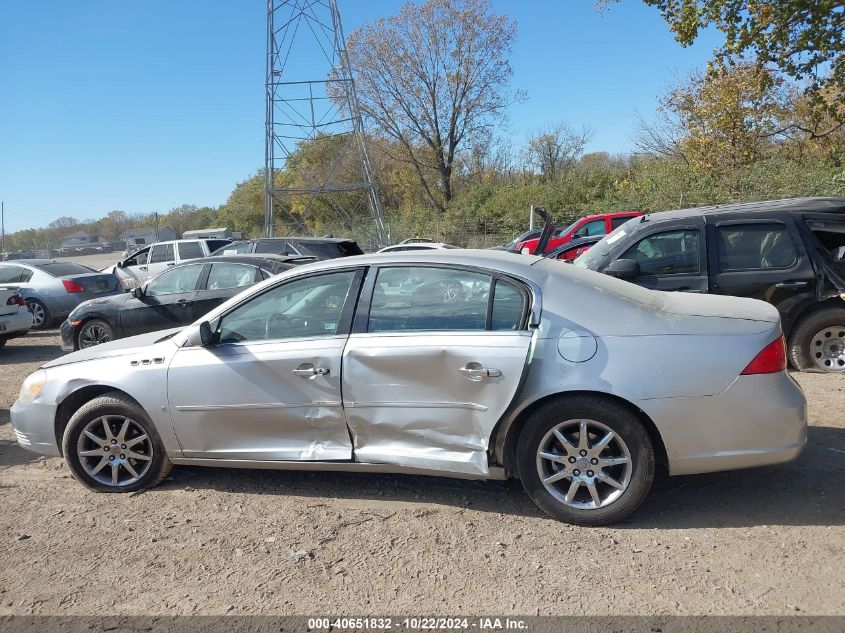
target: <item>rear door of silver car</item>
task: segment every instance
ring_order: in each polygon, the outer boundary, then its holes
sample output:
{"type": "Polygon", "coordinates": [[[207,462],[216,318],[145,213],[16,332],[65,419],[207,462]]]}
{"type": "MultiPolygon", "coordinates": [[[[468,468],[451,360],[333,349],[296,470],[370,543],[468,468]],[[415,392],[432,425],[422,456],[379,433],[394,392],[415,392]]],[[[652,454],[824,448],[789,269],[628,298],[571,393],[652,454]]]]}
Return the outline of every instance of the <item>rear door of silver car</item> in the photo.
{"type": "Polygon", "coordinates": [[[361,295],[353,329],[343,355],[343,405],[354,444],[355,461],[400,465],[406,467],[481,475],[488,473],[487,450],[492,430],[512,401],[522,381],[532,337],[527,325],[532,292],[520,282],[483,270],[427,265],[395,265],[370,268],[361,295]]]}

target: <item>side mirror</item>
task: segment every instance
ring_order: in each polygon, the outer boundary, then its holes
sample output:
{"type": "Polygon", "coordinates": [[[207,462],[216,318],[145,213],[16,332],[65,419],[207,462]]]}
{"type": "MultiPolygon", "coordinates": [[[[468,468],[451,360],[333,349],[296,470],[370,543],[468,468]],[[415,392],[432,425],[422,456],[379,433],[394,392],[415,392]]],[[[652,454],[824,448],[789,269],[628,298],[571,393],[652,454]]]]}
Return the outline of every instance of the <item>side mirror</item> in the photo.
{"type": "Polygon", "coordinates": [[[140,299],[144,296],[144,288],[140,286],[135,286],[137,287],[133,288],[132,293],[133,297],[140,299]]]}
{"type": "Polygon", "coordinates": [[[641,276],[641,270],[638,262],[628,259],[617,259],[608,265],[603,272],[608,275],[621,279],[632,279],[641,276]]]}
{"type": "Polygon", "coordinates": [[[191,326],[188,332],[186,341],[188,346],[195,347],[203,346],[204,347],[211,345],[213,341],[213,333],[208,321],[204,321],[196,326],[191,326]]]}
{"type": "Polygon", "coordinates": [[[123,268],[124,266],[124,262],[122,261],[118,261],[116,264],[116,268],[123,268]]]}

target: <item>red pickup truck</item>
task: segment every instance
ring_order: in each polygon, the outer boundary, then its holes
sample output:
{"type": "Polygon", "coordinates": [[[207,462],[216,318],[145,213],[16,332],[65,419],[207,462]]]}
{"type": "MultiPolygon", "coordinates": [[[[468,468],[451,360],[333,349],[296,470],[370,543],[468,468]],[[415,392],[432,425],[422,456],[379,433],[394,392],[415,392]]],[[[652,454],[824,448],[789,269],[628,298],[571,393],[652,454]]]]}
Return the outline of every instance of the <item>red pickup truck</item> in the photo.
{"type": "MultiPolygon", "coordinates": [[[[609,213],[592,215],[581,218],[568,227],[562,230],[557,237],[552,237],[544,251],[548,252],[574,239],[605,234],[609,233],[632,218],[644,215],[638,211],[630,211],[628,212],[609,213]]],[[[525,254],[533,254],[534,250],[539,242],[539,238],[528,240],[516,244],[516,251],[525,254]]]]}

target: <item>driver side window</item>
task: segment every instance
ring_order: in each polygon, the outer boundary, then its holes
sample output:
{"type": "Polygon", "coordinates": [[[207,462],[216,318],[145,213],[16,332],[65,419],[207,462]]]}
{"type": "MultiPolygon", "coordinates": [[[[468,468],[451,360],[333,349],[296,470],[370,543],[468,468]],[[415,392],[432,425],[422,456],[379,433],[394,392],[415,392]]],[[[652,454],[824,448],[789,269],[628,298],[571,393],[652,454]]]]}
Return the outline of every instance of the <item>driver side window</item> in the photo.
{"type": "Polygon", "coordinates": [[[698,274],[700,268],[699,235],[697,230],[687,229],[654,234],[643,239],[626,251],[620,258],[636,261],[640,265],[641,274],[657,274],[661,275],[680,274],[698,274]]]}
{"type": "Polygon", "coordinates": [[[171,269],[157,276],[148,283],[145,290],[145,294],[151,296],[180,293],[194,292],[204,264],[192,264],[194,265],[183,266],[171,269]]]}
{"type": "Polygon", "coordinates": [[[251,299],[233,310],[222,318],[218,331],[219,343],[228,343],[336,335],[346,299],[355,277],[355,271],[343,271],[297,279],[280,285],[251,299]]]}

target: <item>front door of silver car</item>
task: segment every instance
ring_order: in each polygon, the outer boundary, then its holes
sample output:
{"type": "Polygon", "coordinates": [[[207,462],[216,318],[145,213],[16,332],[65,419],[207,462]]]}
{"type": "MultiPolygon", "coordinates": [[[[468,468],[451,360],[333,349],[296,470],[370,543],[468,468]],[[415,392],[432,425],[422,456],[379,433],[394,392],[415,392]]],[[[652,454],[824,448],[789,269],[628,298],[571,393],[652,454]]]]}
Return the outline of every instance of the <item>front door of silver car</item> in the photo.
{"type": "Polygon", "coordinates": [[[352,446],[343,413],[341,394],[341,358],[348,336],[354,304],[363,271],[357,268],[299,277],[270,288],[225,312],[218,321],[213,345],[179,348],[168,371],[168,399],[174,428],[185,457],[218,458],[233,460],[275,460],[298,461],[352,460],[352,446]]]}
{"type": "Polygon", "coordinates": [[[343,403],[354,444],[355,461],[401,465],[426,470],[438,470],[485,476],[488,472],[487,446],[494,427],[510,404],[521,383],[532,338],[527,328],[529,292],[518,282],[467,269],[427,266],[396,266],[371,269],[361,297],[355,323],[343,356],[343,403]]]}

